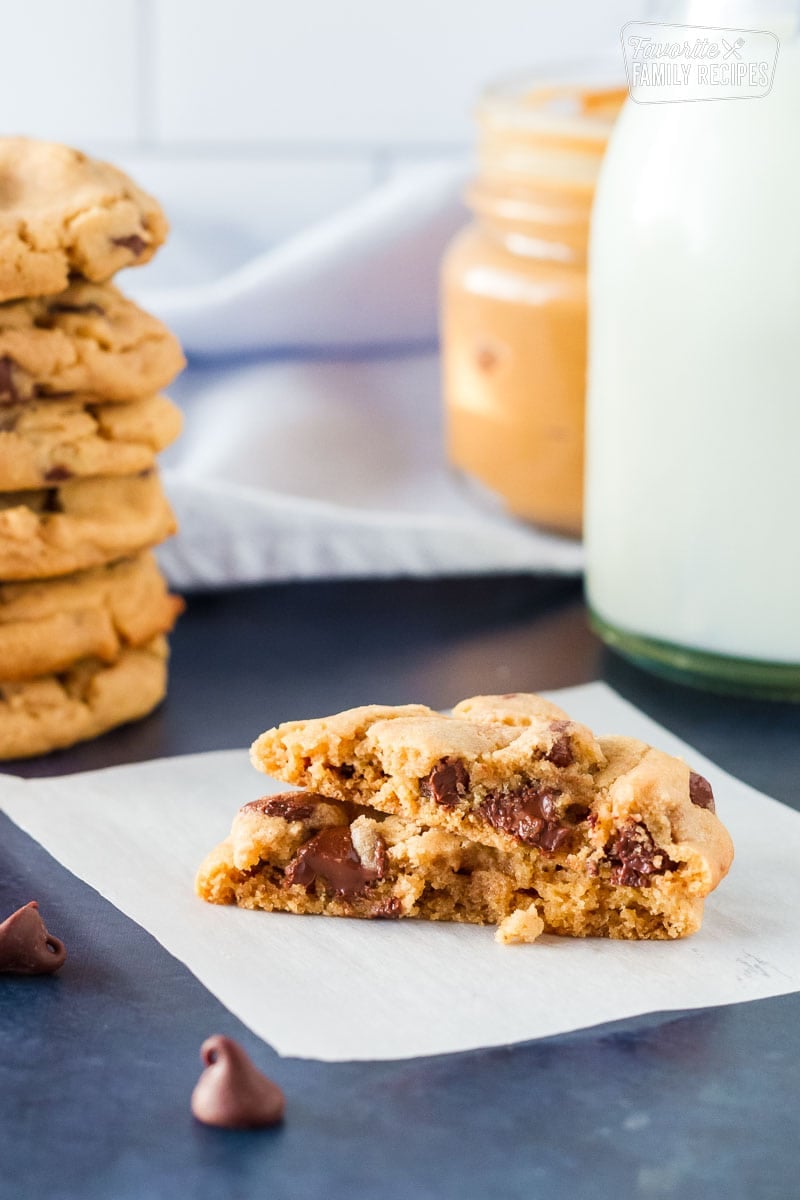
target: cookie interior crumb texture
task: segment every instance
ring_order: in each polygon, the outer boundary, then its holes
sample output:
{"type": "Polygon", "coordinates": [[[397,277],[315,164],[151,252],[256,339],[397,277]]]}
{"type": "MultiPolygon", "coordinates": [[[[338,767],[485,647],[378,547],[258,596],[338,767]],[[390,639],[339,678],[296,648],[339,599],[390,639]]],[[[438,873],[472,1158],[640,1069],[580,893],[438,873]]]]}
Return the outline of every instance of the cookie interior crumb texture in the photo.
{"type": "Polygon", "coordinates": [[[212,855],[201,872],[201,894],[224,902],[361,916],[389,914],[368,909],[389,903],[397,915],[502,923],[501,941],[531,940],[540,933],[658,939],[686,936],[700,927],[704,899],[727,873],[734,855],[730,837],[716,815],[710,785],[684,762],[628,737],[599,737],[539,696],[516,694],[470,698],[458,704],[449,718],[421,706],[359,708],[327,718],[287,723],[264,734],[254,744],[251,757],[258,768],[315,794],[314,814],[284,824],[300,840],[288,846],[278,837],[277,814],[251,808],[238,815],[230,839],[212,855]],[[413,865],[396,877],[385,871],[355,896],[339,895],[319,871],[307,888],[295,871],[277,878],[291,863],[276,846],[297,853],[321,816],[335,825],[359,825],[356,810],[385,845],[385,861],[413,865]],[[243,833],[256,822],[265,856],[242,857],[243,833]],[[436,852],[411,861],[406,850],[433,842],[436,852]],[[448,874],[431,876],[432,862],[449,861],[448,874]],[[407,906],[409,879],[422,889],[407,906]]]}

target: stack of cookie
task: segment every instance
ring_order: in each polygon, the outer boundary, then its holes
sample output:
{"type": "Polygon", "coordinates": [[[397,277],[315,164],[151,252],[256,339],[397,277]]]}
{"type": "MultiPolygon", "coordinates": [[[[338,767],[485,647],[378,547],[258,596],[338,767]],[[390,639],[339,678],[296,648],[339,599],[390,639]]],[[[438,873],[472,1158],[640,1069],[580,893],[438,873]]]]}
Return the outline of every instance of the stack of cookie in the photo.
{"type": "Polygon", "coordinates": [[[118,170],[66,147],[19,138],[0,139],[0,758],[35,755],[87,738],[148,713],[166,693],[166,637],[183,604],[168,591],[150,550],[177,528],[155,467],[155,458],[180,432],[180,411],[160,392],[185,365],[179,343],[163,324],[127,300],[109,280],[120,268],[147,262],[166,238],[167,224],[158,204],[118,170]]]}

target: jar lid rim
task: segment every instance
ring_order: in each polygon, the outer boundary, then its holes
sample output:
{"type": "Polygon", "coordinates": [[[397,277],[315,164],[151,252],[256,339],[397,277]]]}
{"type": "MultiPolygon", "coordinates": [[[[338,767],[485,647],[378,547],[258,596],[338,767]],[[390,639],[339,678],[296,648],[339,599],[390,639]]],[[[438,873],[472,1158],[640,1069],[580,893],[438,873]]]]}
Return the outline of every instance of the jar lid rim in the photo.
{"type": "Polygon", "coordinates": [[[605,142],[627,94],[623,71],[620,64],[609,59],[589,59],[521,72],[496,80],[485,89],[478,103],[477,118],[479,123],[514,131],[534,133],[538,136],[567,137],[571,134],[583,140],[605,142]]]}

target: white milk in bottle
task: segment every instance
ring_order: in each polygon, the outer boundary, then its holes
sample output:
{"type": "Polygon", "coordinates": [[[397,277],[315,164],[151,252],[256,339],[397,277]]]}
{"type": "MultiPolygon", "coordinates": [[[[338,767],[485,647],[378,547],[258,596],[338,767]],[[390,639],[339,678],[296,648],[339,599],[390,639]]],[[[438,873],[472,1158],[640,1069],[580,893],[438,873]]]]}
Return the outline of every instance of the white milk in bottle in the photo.
{"type": "MultiPolygon", "coordinates": [[[[641,104],[628,99],[611,140],[601,175],[593,217],[590,259],[590,329],[586,529],[588,598],[596,627],[609,643],[646,665],[714,688],[800,698],[800,44],[786,5],[763,0],[750,15],[750,27],[778,32],[780,49],[772,90],[764,98],[641,104]]],[[[724,26],[725,5],[714,4],[712,20],[724,26]]],[[[693,8],[682,20],[701,17],[693,8]]]]}

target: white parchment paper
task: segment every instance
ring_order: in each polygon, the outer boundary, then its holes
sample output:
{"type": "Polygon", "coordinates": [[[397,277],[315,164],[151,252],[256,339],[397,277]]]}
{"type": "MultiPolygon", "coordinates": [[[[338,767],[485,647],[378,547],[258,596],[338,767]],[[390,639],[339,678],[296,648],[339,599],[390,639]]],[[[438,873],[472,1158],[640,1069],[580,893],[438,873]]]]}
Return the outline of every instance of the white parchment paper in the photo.
{"type": "Polygon", "coordinates": [[[674,943],[631,943],[546,937],[531,946],[505,947],[494,943],[492,929],[409,921],[376,922],[258,913],[207,905],[193,895],[193,875],[206,852],[226,835],[237,806],[275,788],[249,766],[245,750],[190,756],[23,784],[4,776],[0,781],[0,807],[63,864],[154,935],[233,1012],[280,1053],[329,1061],[405,1058],[516,1042],[649,1012],[723,1004],[800,990],[800,815],[726,774],[599,683],[556,694],[569,713],[601,732],[635,735],[682,756],[713,783],[719,813],[733,835],[737,856],[730,875],[707,902],[704,926],[696,936],[674,943]]]}

